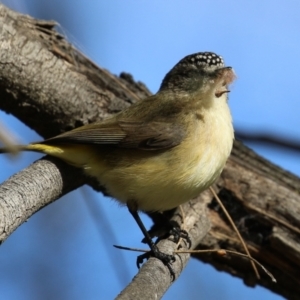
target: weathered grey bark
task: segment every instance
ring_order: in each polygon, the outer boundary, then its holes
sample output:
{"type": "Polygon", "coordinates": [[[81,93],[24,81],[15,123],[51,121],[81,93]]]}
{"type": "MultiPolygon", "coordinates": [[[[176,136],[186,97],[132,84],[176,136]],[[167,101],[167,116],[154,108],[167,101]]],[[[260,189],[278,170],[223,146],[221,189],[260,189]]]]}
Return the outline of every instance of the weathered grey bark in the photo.
{"type": "MultiPolygon", "coordinates": [[[[119,78],[96,66],[71,46],[58,34],[52,29],[55,23],[35,20],[15,13],[0,4],[0,109],[14,115],[46,138],[81,125],[101,119],[151,94],[143,84],[134,82],[130,75],[122,74],[119,78]]],[[[248,285],[260,284],[290,299],[297,299],[300,292],[299,261],[300,251],[299,237],[300,211],[300,182],[298,178],[266,161],[241,144],[236,141],[232,155],[223,174],[215,187],[240,229],[253,256],[270,269],[278,280],[276,285],[262,273],[262,280],[256,280],[247,260],[236,257],[219,257],[215,255],[198,255],[199,259],[209,262],[219,269],[243,278],[248,285]]],[[[60,162],[46,157],[16,175],[0,186],[0,240],[4,240],[33,213],[85,182],[95,186],[94,182],[86,178],[77,170],[60,162]],[[66,176],[76,172],[76,182],[73,176],[66,176]]],[[[212,199],[208,191],[185,206],[186,215],[185,222],[193,242],[193,247],[208,248],[222,248],[242,250],[238,241],[219,208],[212,199]]],[[[163,294],[170,284],[170,277],[164,266],[156,267],[159,262],[151,258],[128,288],[120,294],[119,299],[129,299],[133,294],[137,299],[148,293],[154,298],[163,294]]],[[[177,277],[187,260],[188,255],[183,255],[175,261],[174,270],[177,277]]],[[[165,242],[168,251],[172,251],[172,243],[165,242]]]]}

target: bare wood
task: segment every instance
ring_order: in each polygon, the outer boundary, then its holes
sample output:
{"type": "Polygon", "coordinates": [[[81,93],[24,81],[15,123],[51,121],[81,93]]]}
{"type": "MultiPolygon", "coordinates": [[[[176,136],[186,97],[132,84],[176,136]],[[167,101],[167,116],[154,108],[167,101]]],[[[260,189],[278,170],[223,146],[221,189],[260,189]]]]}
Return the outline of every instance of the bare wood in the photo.
{"type": "Polygon", "coordinates": [[[84,178],[79,170],[69,166],[66,168],[65,164],[57,159],[48,156],[47,158],[39,160],[27,168],[13,176],[0,186],[0,241],[3,242],[17,227],[23,223],[38,210],[85,183],[84,178]]]}
{"type": "Polygon", "coordinates": [[[99,68],[70,45],[53,29],[56,23],[37,20],[16,13],[0,5],[0,22],[2,30],[0,36],[0,56],[1,62],[0,75],[1,109],[12,114],[32,128],[45,138],[53,136],[84,124],[93,122],[123,109],[146,95],[151,95],[143,84],[135,84],[129,75],[123,75],[130,83],[111,74],[107,71],[99,68]]]}
{"type": "MultiPolygon", "coordinates": [[[[0,109],[14,115],[35,130],[44,137],[49,137],[81,125],[98,120],[126,107],[131,103],[150,94],[142,83],[135,83],[129,75],[124,74],[120,77],[113,76],[107,71],[99,68],[78,52],[53,30],[54,22],[38,21],[11,11],[0,4],[0,92],[1,96],[0,109]]],[[[241,144],[236,141],[232,155],[223,174],[215,187],[242,233],[253,256],[266,266],[275,276],[279,283],[275,284],[262,274],[262,278],[258,283],[248,261],[235,257],[219,257],[215,255],[198,255],[197,258],[208,261],[217,268],[243,278],[247,285],[260,284],[290,299],[297,299],[300,292],[299,276],[300,254],[299,236],[300,220],[300,182],[299,178],[271,164],[241,144]]],[[[63,173],[70,174],[70,167],[46,158],[36,163],[37,167],[29,167],[2,185],[0,189],[1,218],[0,223],[0,236],[2,241],[34,212],[71,190],[76,188],[84,182],[93,183],[80,175],[76,177],[78,181],[71,180],[63,173]],[[39,178],[37,185],[33,183],[28,190],[21,186],[25,177],[28,185],[33,178],[39,178]],[[50,179],[45,176],[40,176],[40,171],[49,168],[50,179]],[[22,188],[22,198],[13,195],[16,188],[22,188]],[[24,198],[29,199],[29,206],[24,205],[24,198]],[[46,187],[47,191],[38,190],[38,186],[46,187]]],[[[208,219],[200,208],[201,219],[189,218],[189,212],[196,210],[192,201],[186,214],[190,235],[195,231],[200,238],[195,240],[192,247],[241,249],[238,241],[219,208],[215,203],[201,195],[198,200],[202,205],[208,203],[208,219]],[[204,233],[200,231],[199,220],[205,224],[204,233]],[[206,234],[210,222],[213,228],[206,234]]],[[[163,294],[170,284],[163,268],[159,268],[160,276],[159,296],[163,294]]],[[[130,287],[122,293],[122,297],[130,295],[128,290],[135,291],[140,284],[135,287],[130,287]]],[[[148,262],[143,269],[153,264],[154,259],[148,262]]],[[[174,270],[179,273],[184,264],[174,270]]],[[[134,281],[139,280],[140,272],[134,281]]],[[[157,276],[151,270],[150,275],[157,276]]],[[[147,287],[143,286],[143,293],[147,287]]]]}

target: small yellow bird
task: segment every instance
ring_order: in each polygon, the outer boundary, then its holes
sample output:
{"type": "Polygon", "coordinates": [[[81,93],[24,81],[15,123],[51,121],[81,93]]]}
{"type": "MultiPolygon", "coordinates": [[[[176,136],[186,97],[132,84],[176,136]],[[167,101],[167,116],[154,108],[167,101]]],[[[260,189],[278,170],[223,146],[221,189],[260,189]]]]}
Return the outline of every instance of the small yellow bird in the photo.
{"type": "MultiPolygon", "coordinates": [[[[187,56],[177,63],[165,77],[159,90],[156,94],[134,104],[127,109],[103,121],[83,126],[44,141],[17,147],[23,151],[32,151],[41,152],[61,159],[69,164],[83,169],[86,174],[96,178],[110,195],[128,206],[129,210],[142,230],[154,256],[161,258],[168,264],[170,260],[166,259],[164,254],[160,252],[150,238],[137,213],[138,210],[147,211],[163,211],[171,209],[197,196],[218,178],[231,152],[234,136],[230,111],[227,102],[228,85],[235,79],[235,74],[231,67],[225,67],[221,57],[211,52],[201,52],[187,56]]],[[[8,152],[6,148],[1,148],[0,153],[8,152]]]]}

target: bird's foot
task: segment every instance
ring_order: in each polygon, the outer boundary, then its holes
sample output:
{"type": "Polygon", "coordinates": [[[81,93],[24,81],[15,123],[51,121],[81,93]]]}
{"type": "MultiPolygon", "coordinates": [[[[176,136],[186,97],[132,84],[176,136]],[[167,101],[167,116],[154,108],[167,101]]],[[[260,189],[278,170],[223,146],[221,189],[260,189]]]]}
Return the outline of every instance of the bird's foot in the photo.
{"type": "Polygon", "coordinates": [[[171,275],[173,282],[175,279],[175,273],[171,265],[176,260],[174,255],[167,254],[160,251],[156,245],[155,244],[150,248],[152,248],[151,251],[149,251],[137,257],[137,267],[140,268],[140,266],[146,258],[147,261],[150,257],[154,257],[158,259],[163,262],[163,263],[168,269],[171,275]]]}
{"type": "Polygon", "coordinates": [[[192,244],[191,240],[187,231],[177,226],[173,226],[170,231],[169,234],[173,236],[173,241],[176,243],[178,243],[181,237],[186,243],[189,250],[192,244]]]}

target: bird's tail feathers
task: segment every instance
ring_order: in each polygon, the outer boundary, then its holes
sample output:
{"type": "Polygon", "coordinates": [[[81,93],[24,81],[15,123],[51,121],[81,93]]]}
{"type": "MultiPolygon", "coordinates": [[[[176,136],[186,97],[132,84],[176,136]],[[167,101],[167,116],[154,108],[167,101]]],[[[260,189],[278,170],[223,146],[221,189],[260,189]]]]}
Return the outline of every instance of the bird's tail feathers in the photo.
{"type": "Polygon", "coordinates": [[[30,151],[53,155],[62,153],[63,151],[62,149],[56,146],[41,144],[43,143],[32,143],[34,144],[23,145],[19,145],[13,146],[13,150],[11,147],[6,147],[0,148],[0,154],[6,153],[13,154],[23,151],[30,151]]]}

